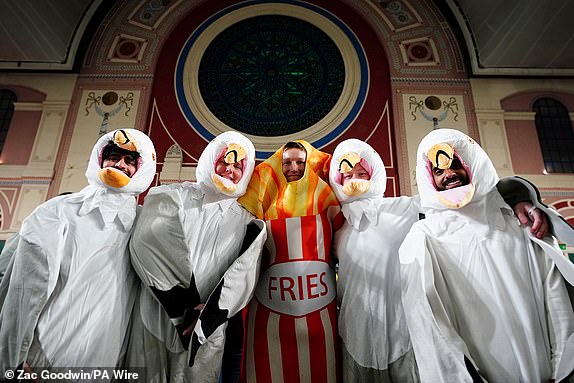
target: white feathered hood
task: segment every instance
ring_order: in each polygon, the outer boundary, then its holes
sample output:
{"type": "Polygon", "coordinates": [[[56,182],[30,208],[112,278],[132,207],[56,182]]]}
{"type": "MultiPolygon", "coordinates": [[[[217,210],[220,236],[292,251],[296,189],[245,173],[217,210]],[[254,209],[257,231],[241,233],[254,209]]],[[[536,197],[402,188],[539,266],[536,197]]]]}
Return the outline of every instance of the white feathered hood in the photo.
{"type": "Polygon", "coordinates": [[[342,210],[345,217],[349,223],[359,229],[363,216],[367,218],[369,222],[376,222],[378,207],[378,203],[383,197],[386,187],[386,172],[384,164],[378,153],[368,143],[355,139],[348,139],[340,143],[335,149],[331,162],[329,172],[329,178],[330,184],[342,206],[342,210]],[[370,174],[370,178],[368,190],[362,194],[351,196],[347,195],[343,190],[341,167],[349,169],[354,167],[355,163],[359,163],[370,174]]]}
{"type": "Polygon", "coordinates": [[[233,131],[227,131],[214,138],[207,146],[202,153],[199,159],[196,171],[196,178],[198,183],[207,187],[218,194],[222,197],[232,197],[237,198],[245,194],[249,182],[252,176],[255,165],[255,149],[251,141],[240,133],[233,131]],[[227,181],[215,173],[215,167],[218,160],[224,155],[231,151],[235,151],[234,155],[245,156],[244,160],[243,174],[241,179],[235,186],[234,190],[225,190],[217,186],[216,183],[226,183],[227,181]]]}
{"type": "MultiPolygon", "coordinates": [[[[116,192],[136,195],[145,191],[149,186],[153,180],[156,172],[156,157],[154,145],[148,136],[139,130],[133,129],[119,129],[107,133],[100,138],[93,148],[86,173],[85,174],[90,185],[100,188],[105,188],[116,192]],[[113,187],[103,181],[99,176],[101,168],[103,148],[111,142],[124,149],[137,151],[140,155],[138,159],[138,166],[136,171],[126,185],[121,187],[113,187]]],[[[111,170],[114,171],[120,172],[114,169],[111,170]]]]}
{"type": "Polygon", "coordinates": [[[336,147],[331,161],[329,173],[329,180],[332,188],[341,204],[348,203],[360,199],[379,198],[383,196],[386,188],[386,171],[382,160],[377,152],[368,143],[355,139],[349,139],[342,142],[336,147]],[[370,175],[370,187],[365,193],[355,196],[350,196],[344,193],[343,189],[341,167],[341,162],[347,158],[352,153],[356,154],[360,159],[360,163],[370,175]]]}
{"type": "MultiPolygon", "coordinates": [[[[469,176],[471,186],[463,193],[472,193],[467,204],[471,205],[483,200],[487,194],[495,188],[499,178],[491,161],[486,153],[472,138],[457,130],[442,128],[433,131],[423,138],[418,148],[417,155],[417,161],[416,178],[422,206],[425,211],[430,210],[440,211],[455,208],[444,204],[443,200],[459,200],[463,197],[454,195],[457,191],[460,195],[462,188],[458,188],[444,191],[437,191],[432,174],[432,166],[429,161],[428,154],[430,149],[435,145],[445,143],[449,145],[454,149],[454,153],[458,156],[469,176]]],[[[463,203],[460,208],[467,203],[463,203]]]]}

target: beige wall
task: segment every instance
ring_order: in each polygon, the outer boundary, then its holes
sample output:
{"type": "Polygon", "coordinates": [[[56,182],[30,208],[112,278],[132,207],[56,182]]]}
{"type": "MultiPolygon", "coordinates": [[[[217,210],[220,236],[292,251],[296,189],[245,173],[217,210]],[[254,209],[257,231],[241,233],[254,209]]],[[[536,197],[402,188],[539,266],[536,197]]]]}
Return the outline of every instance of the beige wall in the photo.
{"type": "MultiPolygon", "coordinates": [[[[0,165],[0,178],[9,179],[0,183],[0,206],[2,210],[3,225],[0,231],[0,239],[6,239],[18,230],[24,218],[38,205],[46,200],[51,179],[53,175],[61,136],[64,129],[77,77],[75,74],[66,74],[46,75],[1,73],[0,78],[0,85],[5,86],[18,86],[30,88],[45,94],[45,101],[35,104],[16,105],[16,110],[27,109],[40,114],[39,118],[34,120],[37,124],[37,130],[34,138],[27,137],[18,141],[17,149],[29,154],[27,164],[22,161],[15,161],[23,164],[8,165],[4,164],[0,165]]],[[[32,120],[24,119],[15,123],[28,123],[32,120]]],[[[29,131],[31,127],[25,127],[22,131],[29,131]]]]}
{"type": "Polygon", "coordinates": [[[570,191],[574,196],[574,174],[542,174],[544,168],[535,130],[533,132],[534,113],[509,111],[503,110],[501,104],[504,99],[520,93],[533,92],[548,94],[555,92],[562,92],[574,94],[574,80],[554,79],[470,79],[474,102],[476,119],[479,127],[481,143],[493,160],[500,176],[504,176],[516,174],[530,180],[540,188],[545,189],[570,191]]]}

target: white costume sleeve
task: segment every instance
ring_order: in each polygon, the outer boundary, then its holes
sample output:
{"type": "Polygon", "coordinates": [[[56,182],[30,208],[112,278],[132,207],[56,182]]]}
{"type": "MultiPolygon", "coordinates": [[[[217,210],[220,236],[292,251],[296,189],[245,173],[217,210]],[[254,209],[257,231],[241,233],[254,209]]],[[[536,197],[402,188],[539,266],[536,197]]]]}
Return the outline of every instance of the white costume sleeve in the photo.
{"type": "Polygon", "coordinates": [[[209,353],[208,350],[202,350],[200,346],[206,343],[207,339],[215,332],[217,328],[225,324],[227,320],[244,308],[251,299],[258,281],[261,262],[261,253],[267,237],[265,222],[261,220],[254,220],[248,227],[247,232],[242,245],[241,254],[227,270],[216,288],[208,299],[206,304],[200,315],[192,336],[190,351],[190,365],[193,365],[196,354],[199,359],[202,353],[209,353]]]}
{"type": "Polygon", "coordinates": [[[537,239],[526,227],[525,234],[536,244],[538,260],[547,271],[544,283],[544,289],[546,300],[546,312],[548,319],[552,359],[553,377],[556,381],[560,381],[574,371],[574,320],[572,312],[572,303],[573,295],[569,298],[567,288],[574,292],[573,286],[565,283],[566,274],[574,275],[574,264],[568,261],[556,244],[553,238],[547,237],[543,240],[537,239]],[[556,261],[560,262],[559,266],[556,261]]]}
{"type": "MultiPolygon", "coordinates": [[[[192,269],[189,255],[191,251],[186,240],[184,225],[184,196],[181,189],[175,185],[152,188],[146,197],[145,202],[140,211],[130,243],[131,263],[145,285],[165,291],[169,290],[175,286],[179,286],[185,288],[189,287],[192,269]]],[[[198,198],[202,197],[198,190],[198,198]]]]}
{"type": "Polygon", "coordinates": [[[1,281],[6,272],[16,250],[20,237],[18,233],[8,239],[5,244],[0,255],[0,281],[1,281]]]}
{"type": "Polygon", "coordinates": [[[457,321],[453,318],[455,311],[450,308],[448,301],[444,301],[435,289],[435,283],[443,282],[435,279],[433,273],[441,273],[440,266],[434,261],[436,254],[428,244],[426,234],[415,224],[405,239],[399,251],[401,271],[402,299],[414,351],[420,373],[421,382],[473,382],[473,378],[482,379],[476,374],[477,368],[468,355],[470,355],[464,342],[448,324],[457,321]]]}
{"type": "MultiPolygon", "coordinates": [[[[476,370],[476,365],[472,360],[465,344],[453,326],[457,323],[456,308],[451,308],[447,293],[448,287],[441,285],[444,281],[440,264],[435,261],[442,251],[435,242],[430,246],[428,234],[415,223],[400,249],[401,272],[403,301],[412,342],[421,374],[421,381],[472,381],[472,375],[476,370]]],[[[564,257],[550,239],[543,241],[534,238],[528,229],[524,229],[525,235],[538,245],[531,246],[525,256],[534,258],[530,264],[537,264],[545,277],[543,281],[544,300],[546,307],[545,313],[548,325],[548,334],[551,351],[552,375],[559,382],[574,370],[574,320],[571,304],[563,277],[552,258],[564,257]],[[549,255],[554,252],[554,256],[549,255]]],[[[573,263],[567,266],[574,269],[573,263]]]]}
{"type": "MultiPolygon", "coordinates": [[[[204,344],[210,336],[232,316],[241,310],[251,299],[258,278],[261,252],[266,238],[264,221],[254,219],[233,200],[223,201],[225,211],[213,210],[213,204],[207,212],[201,191],[196,184],[186,183],[184,187],[177,185],[163,186],[153,189],[147,197],[139,216],[130,245],[132,263],[145,285],[150,286],[174,324],[186,323],[195,306],[200,303],[205,303],[192,338],[191,365],[200,345],[204,344]],[[210,285],[209,294],[205,294],[206,285],[210,285]],[[224,245],[226,241],[233,241],[232,245],[224,245]],[[227,265],[229,255],[233,260],[227,265]],[[217,276],[213,284],[209,280],[217,276]]],[[[205,362],[209,362],[212,350],[201,348],[198,354],[199,359],[205,354],[205,362]]]]}
{"type": "MultiPolygon", "coordinates": [[[[544,204],[537,188],[529,181],[523,178],[516,176],[503,178],[497,185],[499,191],[508,203],[512,205],[517,202],[527,199],[531,200],[533,205],[545,212],[551,223],[552,229],[552,234],[565,243],[574,246],[574,228],[555,210],[544,204]]],[[[564,275],[570,284],[574,284],[574,274],[564,275]]],[[[562,265],[556,264],[560,267],[562,265]]]]}
{"type": "Polygon", "coordinates": [[[38,318],[47,301],[54,289],[59,271],[59,261],[55,254],[46,250],[56,248],[64,228],[55,211],[45,204],[37,208],[24,222],[9,266],[0,286],[0,361],[3,373],[7,369],[14,369],[25,361],[31,344],[38,318]],[[45,227],[50,227],[54,235],[38,237],[37,233],[45,232],[45,227]],[[46,241],[53,242],[48,245],[46,241]]]}

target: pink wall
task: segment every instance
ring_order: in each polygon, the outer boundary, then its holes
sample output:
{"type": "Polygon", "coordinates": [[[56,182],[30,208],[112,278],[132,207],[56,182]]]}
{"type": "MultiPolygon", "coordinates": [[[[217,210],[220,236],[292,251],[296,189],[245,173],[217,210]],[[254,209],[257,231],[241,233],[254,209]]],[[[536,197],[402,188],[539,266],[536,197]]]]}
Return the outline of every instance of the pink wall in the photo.
{"type": "Polygon", "coordinates": [[[537,133],[534,121],[516,120],[505,120],[508,143],[514,172],[520,174],[541,174],[544,168],[544,164],[537,133]]]}
{"type": "Polygon", "coordinates": [[[574,95],[568,93],[558,92],[550,92],[546,90],[531,90],[527,92],[520,92],[507,97],[501,100],[501,106],[505,111],[514,112],[532,112],[532,106],[537,99],[544,97],[550,97],[562,103],[570,112],[574,111],[574,95]]]}
{"type": "MultiPolygon", "coordinates": [[[[1,163],[7,165],[27,165],[32,151],[35,138],[38,129],[42,114],[41,110],[34,110],[30,111],[24,110],[15,110],[12,119],[0,157],[1,163]]],[[[12,90],[17,96],[17,103],[38,103],[41,109],[41,103],[45,100],[46,96],[44,93],[28,87],[5,85],[0,84],[0,88],[12,90]]]]}
{"type": "Polygon", "coordinates": [[[11,123],[1,155],[2,164],[11,165],[26,165],[29,161],[42,113],[41,111],[15,111],[11,123]]]}
{"type": "MultiPolygon", "coordinates": [[[[515,120],[505,119],[506,130],[510,153],[511,158],[514,171],[519,174],[541,174],[544,169],[544,164],[535,123],[533,117],[532,120],[515,120]]],[[[534,90],[532,91],[516,93],[501,100],[501,107],[506,112],[533,112],[532,106],[536,100],[542,97],[550,97],[562,103],[570,113],[574,112],[574,95],[562,92],[550,92],[546,90],[534,90]]]]}

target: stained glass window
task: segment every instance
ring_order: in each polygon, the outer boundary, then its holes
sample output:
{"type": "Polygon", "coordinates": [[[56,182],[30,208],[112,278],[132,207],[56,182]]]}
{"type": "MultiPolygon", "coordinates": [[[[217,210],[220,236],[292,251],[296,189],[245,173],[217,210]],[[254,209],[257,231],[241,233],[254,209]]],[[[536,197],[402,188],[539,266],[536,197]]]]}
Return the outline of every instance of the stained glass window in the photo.
{"type": "Polygon", "coordinates": [[[4,89],[0,89],[0,152],[1,154],[4,145],[14,110],[14,104],[17,100],[16,94],[10,90],[4,89]]]}
{"type": "Polygon", "coordinates": [[[344,85],[345,73],[343,59],[336,45],[322,30],[307,22],[294,17],[275,15],[265,15],[250,18],[240,21],[223,31],[210,43],[201,60],[199,70],[199,86],[202,97],[212,113],[228,126],[245,133],[260,136],[279,136],[298,132],[311,126],[328,114],[338,101],[344,85]]]}
{"type": "Polygon", "coordinates": [[[551,173],[574,173],[574,131],[569,116],[568,112],[564,105],[552,98],[539,98],[533,105],[533,110],[535,113],[535,122],[544,162],[546,172],[551,173]]]}

